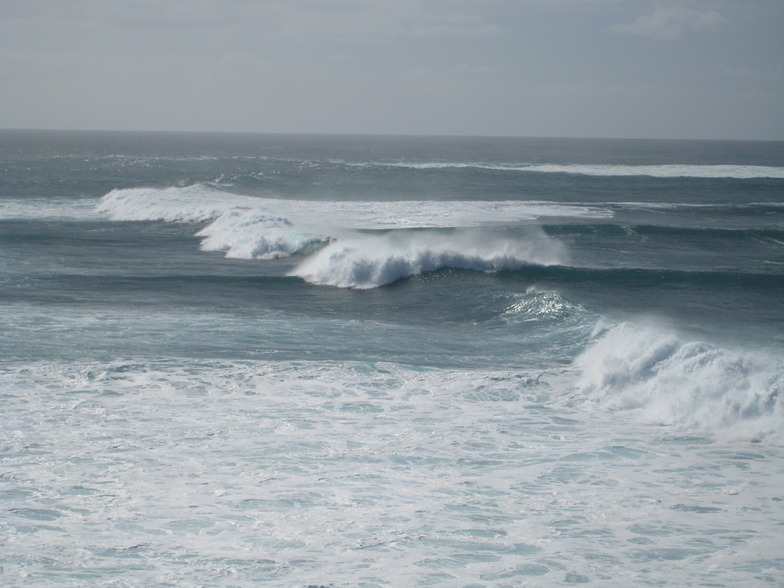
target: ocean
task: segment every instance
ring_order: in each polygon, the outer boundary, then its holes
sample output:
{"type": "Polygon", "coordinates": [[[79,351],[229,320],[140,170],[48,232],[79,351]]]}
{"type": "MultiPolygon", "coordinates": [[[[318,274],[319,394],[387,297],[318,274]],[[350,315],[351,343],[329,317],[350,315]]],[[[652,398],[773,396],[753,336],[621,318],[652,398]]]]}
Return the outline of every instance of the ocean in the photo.
{"type": "Polygon", "coordinates": [[[754,142],[22,131],[0,130],[0,582],[6,586],[555,586],[782,586],[784,579],[784,142],[754,142]]]}

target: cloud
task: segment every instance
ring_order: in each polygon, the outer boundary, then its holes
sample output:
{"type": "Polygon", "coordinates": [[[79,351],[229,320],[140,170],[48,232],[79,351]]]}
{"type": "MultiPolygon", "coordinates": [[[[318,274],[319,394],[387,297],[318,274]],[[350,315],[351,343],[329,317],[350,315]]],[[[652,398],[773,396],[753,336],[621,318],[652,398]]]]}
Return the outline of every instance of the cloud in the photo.
{"type": "Polygon", "coordinates": [[[649,36],[659,39],[673,38],[680,37],[690,31],[718,31],[729,22],[717,11],[701,11],[679,6],[664,6],[658,5],[652,15],[644,15],[629,23],[612,26],[608,29],[612,32],[649,36]]]}

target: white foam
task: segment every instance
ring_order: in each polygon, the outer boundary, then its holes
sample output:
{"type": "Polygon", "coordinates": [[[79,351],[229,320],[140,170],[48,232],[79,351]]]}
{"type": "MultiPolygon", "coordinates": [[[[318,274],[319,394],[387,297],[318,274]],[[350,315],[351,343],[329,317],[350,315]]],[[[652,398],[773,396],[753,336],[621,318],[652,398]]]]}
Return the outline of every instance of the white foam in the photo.
{"type": "Polygon", "coordinates": [[[574,363],[582,371],[579,388],[592,399],[611,409],[635,411],[647,422],[704,431],[723,437],[756,440],[768,438],[777,441],[784,440],[784,364],[761,353],[727,349],[701,342],[683,340],[677,334],[662,329],[625,323],[606,330],[574,363]]]}
{"type": "Polygon", "coordinates": [[[531,220],[549,217],[611,218],[614,213],[603,207],[536,201],[427,201],[407,200],[385,201],[339,201],[295,200],[254,197],[227,193],[202,184],[185,187],[124,189],[112,191],[101,199],[96,211],[107,215],[113,220],[157,220],[171,222],[200,222],[212,220],[230,210],[243,210],[260,211],[285,217],[296,222],[360,229],[457,227],[531,220]]]}
{"type": "Polygon", "coordinates": [[[415,169],[462,169],[469,168],[504,171],[571,174],[606,177],[613,176],[627,177],[632,176],[646,176],[664,178],[690,177],[699,178],[729,178],[742,179],[765,178],[784,179],[784,167],[770,166],[725,164],[711,165],[664,164],[656,165],[558,164],[494,164],[475,162],[445,162],[407,163],[402,162],[389,164],[376,164],[415,169]]]}
{"type": "Polygon", "coordinates": [[[227,211],[235,208],[254,207],[257,202],[252,198],[231,194],[200,184],[185,187],[117,189],[110,192],[103,197],[96,208],[97,212],[107,215],[111,220],[120,221],[202,222],[213,220],[227,211]]]}
{"type": "Polygon", "coordinates": [[[657,429],[577,407],[558,407],[549,398],[559,391],[538,380],[536,371],[416,370],[395,364],[199,361],[8,365],[0,373],[3,394],[4,462],[3,577],[9,585],[59,586],[84,584],[249,586],[254,585],[558,585],[581,583],[596,585],[741,585],[774,584],[780,558],[782,450],[769,445],[722,445],[662,436],[657,429]]]}
{"type": "Polygon", "coordinates": [[[523,238],[515,238],[480,230],[464,230],[447,232],[398,232],[381,235],[360,235],[332,242],[299,265],[291,274],[314,284],[363,289],[389,284],[405,277],[445,268],[464,269],[480,271],[513,270],[529,265],[551,265],[564,263],[568,259],[563,245],[536,227],[530,227],[523,238]]]}

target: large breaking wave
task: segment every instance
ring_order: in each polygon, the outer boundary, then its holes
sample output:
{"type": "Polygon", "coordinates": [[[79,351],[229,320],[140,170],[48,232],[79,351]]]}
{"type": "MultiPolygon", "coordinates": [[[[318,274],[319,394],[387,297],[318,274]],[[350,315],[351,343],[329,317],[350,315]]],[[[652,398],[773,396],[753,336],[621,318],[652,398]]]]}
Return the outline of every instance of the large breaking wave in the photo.
{"type": "Polygon", "coordinates": [[[444,268],[450,268],[483,271],[514,270],[529,265],[552,265],[566,262],[566,251],[562,244],[535,227],[531,227],[515,238],[487,231],[465,229],[447,232],[393,232],[382,235],[361,235],[331,243],[300,264],[291,274],[314,284],[356,288],[370,288],[389,284],[407,276],[422,274],[444,268]]]}
{"type": "Polygon", "coordinates": [[[550,265],[564,263],[567,257],[564,246],[532,223],[540,218],[569,217],[609,218],[614,212],[602,207],[542,202],[496,201],[313,201],[250,197],[228,193],[205,185],[185,187],[124,189],[112,191],[101,199],[97,210],[113,220],[206,223],[195,235],[201,238],[201,250],[223,252],[228,258],[271,259],[313,253],[289,274],[316,284],[356,288],[368,288],[388,284],[404,277],[446,268],[491,271],[519,268],[528,265],[550,265]],[[512,231],[498,229],[516,223],[523,223],[512,231]]]}

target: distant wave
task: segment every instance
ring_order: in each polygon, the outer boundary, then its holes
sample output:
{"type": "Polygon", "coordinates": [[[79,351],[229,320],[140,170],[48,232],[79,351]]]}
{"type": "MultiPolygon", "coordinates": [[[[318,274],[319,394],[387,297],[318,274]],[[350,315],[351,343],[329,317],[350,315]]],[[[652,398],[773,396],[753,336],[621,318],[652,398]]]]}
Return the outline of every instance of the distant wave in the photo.
{"type": "Polygon", "coordinates": [[[718,436],[732,439],[784,441],[784,366],[779,360],[749,351],[731,350],[700,342],[686,341],[660,328],[624,323],[613,327],[600,329],[595,342],[574,363],[581,373],[578,387],[588,398],[609,409],[635,411],[647,422],[707,431],[718,436]]]}
{"type": "Polygon", "coordinates": [[[464,162],[460,163],[439,162],[411,163],[399,162],[401,163],[373,164],[416,169],[454,169],[469,168],[504,171],[568,174],[607,177],[617,176],[621,177],[644,176],[663,178],[718,178],[746,179],[763,178],[784,179],[784,167],[770,166],[725,164],[711,165],[672,164],[652,165],[583,164],[500,164],[464,162]]]}

